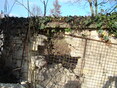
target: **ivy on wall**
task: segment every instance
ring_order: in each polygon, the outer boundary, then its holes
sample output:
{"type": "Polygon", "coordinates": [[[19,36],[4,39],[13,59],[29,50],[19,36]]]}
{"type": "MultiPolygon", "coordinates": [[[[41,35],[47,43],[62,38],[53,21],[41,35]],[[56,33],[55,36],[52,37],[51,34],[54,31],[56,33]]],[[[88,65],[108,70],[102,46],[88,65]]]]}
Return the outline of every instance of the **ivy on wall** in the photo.
{"type": "MultiPolygon", "coordinates": [[[[112,36],[117,37],[117,12],[112,12],[114,13],[103,15],[105,14],[99,14],[98,16],[94,17],[93,18],[89,16],[85,17],[81,16],[77,17],[79,16],[75,16],[59,17],[31,17],[30,19],[28,18],[16,18],[12,17],[5,19],[7,18],[2,19],[0,23],[0,29],[4,29],[6,28],[2,26],[5,26],[6,25],[6,23],[8,28],[13,30],[13,29],[17,30],[15,29],[27,29],[29,25],[30,22],[30,26],[32,30],[33,29],[37,31],[35,32],[40,31],[47,31],[48,27],[47,26],[48,23],[55,22],[64,23],[62,24],[66,23],[70,25],[70,27],[68,28],[62,28],[62,31],[61,28],[60,27],[56,25],[49,29],[53,30],[52,31],[52,33],[61,32],[59,31],[70,32],[75,29],[85,29],[83,30],[88,29],[96,29],[100,32],[99,33],[105,29],[109,32],[109,35],[114,35],[112,36]],[[59,29],[61,30],[58,30],[59,29]]],[[[13,34],[14,34],[14,32],[10,32],[13,34]]],[[[18,31],[17,33],[19,33],[18,31]]]]}
{"type": "MultiPolygon", "coordinates": [[[[74,16],[62,17],[44,17],[36,18],[37,21],[36,21],[38,24],[38,28],[36,29],[42,30],[46,29],[46,26],[48,22],[62,22],[67,23],[72,27],[70,28],[65,28],[64,31],[69,32],[67,31],[71,31],[71,29],[77,29],[81,28],[79,29],[92,28],[97,28],[97,30],[99,30],[108,29],[106,30],[110,33],[108,34],[112,34],[117,37],[117,29],[116,31],[117,27],[117,12],[115,12],[111,14],[107,14],[105,15],[101,14],[97,16],[92,18],[93,17],[88,16],[88,17],[79,16],[81,17],[74,16]]],[[[55,32],[55,30],[52,31],[55,32]]]]}

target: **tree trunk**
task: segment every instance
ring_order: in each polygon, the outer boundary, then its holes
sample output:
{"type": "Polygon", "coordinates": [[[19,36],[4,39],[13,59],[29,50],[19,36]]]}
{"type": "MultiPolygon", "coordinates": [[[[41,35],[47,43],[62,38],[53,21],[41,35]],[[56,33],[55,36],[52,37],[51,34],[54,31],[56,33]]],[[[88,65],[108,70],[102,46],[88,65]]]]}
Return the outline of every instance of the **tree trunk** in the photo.
{"type": "Polygon", "coordinates": [[[44,16],[46,16],[46,8],[47,6],[45,1],[43,2],[44,6],[44,16]]]}
{"type": "Polygon", "coordinates": [[[98,7],[97,0],[95,0],[95,16],[97,16],[98,12],[98,7]]]}
{"type": "Polygon", "coordinates": [[[92,17],[94,17],[94,11],[93,7],[92,0],[88,0],[90,7],[92,17]]]}

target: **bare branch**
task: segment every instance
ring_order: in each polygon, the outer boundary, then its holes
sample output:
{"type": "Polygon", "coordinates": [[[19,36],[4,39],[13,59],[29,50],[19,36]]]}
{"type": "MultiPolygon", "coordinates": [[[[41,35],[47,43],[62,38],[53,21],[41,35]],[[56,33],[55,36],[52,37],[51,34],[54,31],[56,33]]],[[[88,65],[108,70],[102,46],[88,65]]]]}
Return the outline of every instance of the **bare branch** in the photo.
{"type": "Polygon", "coordinates": [[[48,0],[46,2],[46,6],[48,4],[48,0]]]}
{"type": "Polygon", "coordinates": [[[9,15],[13,8],[16,2],[15,0],[8,13],[8,15],[9,15]]]}
{"type": "Polygon", "coordinates": [[[114,11],[117,7],[116,5],[110,12],[110,13],[114,11]]]}
{"type": "Polygon", "coordinates": [[[42,12],[39,6],[35,5],[33,5],[32,10],[31,10],[35,17],[36,16],[42,16],[42,12]]]}
{"type": "Polygon", "coordinates": [[[104,1],[98,4],[99,5],[105,4],[109,2],[109,0],[106,1],[106,2],[103,0],[104,1]]]}
{"type": "Polygon", "coordinates": [[[34,14],[22,3],[17,0],[15,0],[16,2],[17,3],[23,6],[30,14],[34,16],[34,14]]]}
{"type": "Polygon", "coordinates": [[[39,0],[43,3],[44,9],[44,16],[46,16],[46,14],[47,10],[46,12],[47,8],[48,0],[39,0]]]}

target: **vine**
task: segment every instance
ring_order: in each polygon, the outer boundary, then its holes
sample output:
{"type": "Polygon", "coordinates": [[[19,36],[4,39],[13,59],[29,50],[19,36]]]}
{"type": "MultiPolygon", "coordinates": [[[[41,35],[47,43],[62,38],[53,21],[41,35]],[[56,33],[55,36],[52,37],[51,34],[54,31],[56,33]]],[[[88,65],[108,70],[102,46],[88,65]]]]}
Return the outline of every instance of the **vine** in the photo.
{"type": "MultiPolygon", "coordinates": [[[[69,24],[71,26],[68,28],[64,28],[61,30],[60,26],[55,25],[53,24],[54,27],[50,30],[52,30],[52,33],[56,33],[61,31],[66,32],[70,32],[75,29],[85,29],[89,28],[94,29],[94,28],[98,30],[100,32],[98,32],[100,36],[101,29],[103,32],[106,29],[107,30],[109,34],[108,36],[104,36],[105,39],[110,36],[117,37],[117,12],[114,12],[110,14],[99,14],[98,16],[94,17],[93,18],[89,16],[85,17],[81,16],[77,17],[79,16],[75,16],[59,17],[48,17],[50,16],[46,17],[31,17],[32,22],[31,23],[31,30],[33,27],[33,29],[37,31],[35,32],[44,31],[46,34],[46,32],[48,28],[47,24],[51,22],[65,23],[69,24]]],[[[28,29],[25,27],[29,24],[26,23],[28,22],[27,18],[21,18],[9,17],[11,18],[7,20],[7,22],[8,23],[10,24],[8,25],[15,25],[16,22],[18,25],[22,25],[20,24],[21,22],[23,26],[22,28],[28,29]]],[[[17,33],[17,36],[20,35],[20,32],[17,32],[16,34],[12,32],[9,30],[12,36],[13,34],[15,37],[17,33]]],[[[1,25],[3,25],[6,21],[6,20],[2,19],[1,21],[1,25]]],[[[12,29],[14,28],[9,27],[12,29]]],[[[16,29],[15,27],[14,29],[16,29]]],[[[18,29],[20,29],[19,27],[18,29]]],[[[24,29],[23,31],[25,31],[24,29]]],[[[1,28],[2,30],[2,27],[1,28]]]]}

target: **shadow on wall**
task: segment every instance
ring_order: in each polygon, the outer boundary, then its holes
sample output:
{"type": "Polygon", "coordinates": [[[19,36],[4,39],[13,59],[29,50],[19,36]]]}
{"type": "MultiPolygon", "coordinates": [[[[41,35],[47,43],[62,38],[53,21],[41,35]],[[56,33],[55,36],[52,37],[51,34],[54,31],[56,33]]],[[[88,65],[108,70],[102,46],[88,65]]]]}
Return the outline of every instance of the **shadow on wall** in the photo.
{"type": "Polygon", "coordinates": [[[114,77],[110,76],[108,77],[108,81],[106,81],[106,82],[102,88],[110,88],[111,87],[113,82],[115,82],[115,88],[117,88],[117,76],[112,76],[114,77]]]}
{"type": "Polygon", "coordinates": [[[57,64],[61,63],[63,67],[68,68],[66,69],[71,69],[71,70],[75,69],[78,62],[78,59],[82,57],[72,57],[70,53],[71,51],[71,49],[70,49],[68,44],[65,39],[64,39],[62,35],[61,36],[57,35],[56,36],[55,35],[53,39],[52,37],[49,41],[49,38],[47,42],[47,40],[43,40],[42,43],[43,44],[45,45],[38,45],[38,51],[39,55],[45,56],[45,60],[47,63],[48,64],[53,64],[53,63],[57,64]]]}
{"type": "Polygon", "coordinates": [[[78,59],[81,57],[73,57],[69,55],[49,55],[44,57],[46,57],[46,60],[48,64],[53,64],[53,63],[57,64],[61,63],[63,67],[65,67],[67,69],[71,69],[71,70],[75,69],[78,62],[78,59]],[[49,57],[49,58],[48,59],[48,57],[49,57]]]}
{"type": "Polygon", "coordinates": [[[79,81],[69,81],[65,84],[64,88],[81,88],[81,83],[80,85],[79,81]]]}

